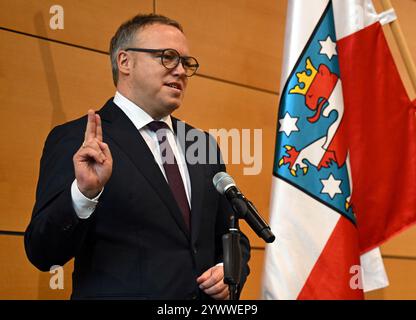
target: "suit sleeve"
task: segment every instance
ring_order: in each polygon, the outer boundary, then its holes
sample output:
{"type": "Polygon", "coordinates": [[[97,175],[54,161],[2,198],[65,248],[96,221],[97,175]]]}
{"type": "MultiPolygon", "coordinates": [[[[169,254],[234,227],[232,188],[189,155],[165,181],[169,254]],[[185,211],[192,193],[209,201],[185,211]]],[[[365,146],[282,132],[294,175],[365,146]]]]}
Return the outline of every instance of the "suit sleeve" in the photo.
{"type": "Polygon", "coordinates": [[[30,261],[41,271],[49,271],[53,265],[63,265],[76,255],[81,247],[92,219],[83,220],[78,218],[73,208],[70,188],[74,178],[74,172],[72,158],[82,141],[82,136],[70,132],[76,131],[64,125],[53,129],[46,140],[40,164],[40,171],[36,194],[36,201],[33,209],[31,221],[25,232],[24,241],[26,253],[30,261]]]}

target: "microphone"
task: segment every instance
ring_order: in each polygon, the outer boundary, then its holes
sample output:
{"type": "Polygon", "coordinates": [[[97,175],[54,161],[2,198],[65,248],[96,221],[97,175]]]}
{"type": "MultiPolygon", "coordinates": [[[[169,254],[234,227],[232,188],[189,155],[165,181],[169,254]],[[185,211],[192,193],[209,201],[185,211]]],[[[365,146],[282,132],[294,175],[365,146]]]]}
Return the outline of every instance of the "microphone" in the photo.
{"type": "Polygon", "coordinates": [[[265,242],[270,243],[274,241],[275,237],[270,228],[270,227],[264,220],[258,212],[254,205],[245,197],[237,187],[232,177],[225,172],[218,172],[213,178],[213,182],[214,186],[219,193],[226,196],[233,206],[233,209],[244,219],[260,238],[262,238],[265,242]]]}

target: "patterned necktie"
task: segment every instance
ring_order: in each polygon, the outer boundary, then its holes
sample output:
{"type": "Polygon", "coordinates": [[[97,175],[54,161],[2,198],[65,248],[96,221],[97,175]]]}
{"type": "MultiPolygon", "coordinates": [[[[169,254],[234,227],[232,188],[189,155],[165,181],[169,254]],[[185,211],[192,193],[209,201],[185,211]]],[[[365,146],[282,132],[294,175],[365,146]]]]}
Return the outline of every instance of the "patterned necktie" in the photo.
{"type": "Polygon", "coordinates": [[[179,169],[177,162],[171,147],[167,139],[166,130],[170,130],[168,126],[165,122],[159,121],[153,121],[147,125],[149,129],[156,133],[160,147],[161,147],[161,153],[163,165],[168,182],[172,192],[182,213],[185,223],[190,230],[190,209],[184,185],[179,169]]]}

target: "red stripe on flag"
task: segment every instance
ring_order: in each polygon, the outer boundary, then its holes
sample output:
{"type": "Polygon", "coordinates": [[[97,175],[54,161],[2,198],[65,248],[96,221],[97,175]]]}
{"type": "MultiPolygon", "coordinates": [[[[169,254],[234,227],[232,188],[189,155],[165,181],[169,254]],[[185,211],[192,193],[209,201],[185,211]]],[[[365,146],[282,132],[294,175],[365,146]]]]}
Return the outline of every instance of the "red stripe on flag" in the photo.
{"type": "Polygon", "coordinates": [[[312,299],[321,299],[325,300],[334,299],[363,299],[363,293],[362,289],[355,289],[351,288],[351,283],[354,285],[359,283],[355,279],[361,279],[358,266],[360,264],[358,251],[357,230],[351,222],[342,216],[341,216],[321,254],[313,268],[298,297],[299,300],[312,299]],[[353,273],[350,273],[352,269],[353,273]]]}
{"type": "MultiPolygon", "coordinates": [[[[356,214],[359,233],[360,248],[363,253],[378,246],[392,236],[416,221],[416,126],[415,111],[403,85],[379,23],[374,24],[339,41],[338,45],[345,111],[340,130],[344,131],[337,137],[348,137],[353,184],[352,204],[356,214]]],[[[340,149],[335,140],[330,148],[340,149]]],[[[345,141],[340,141],[340,146],[345,145],[345,141]]]]}

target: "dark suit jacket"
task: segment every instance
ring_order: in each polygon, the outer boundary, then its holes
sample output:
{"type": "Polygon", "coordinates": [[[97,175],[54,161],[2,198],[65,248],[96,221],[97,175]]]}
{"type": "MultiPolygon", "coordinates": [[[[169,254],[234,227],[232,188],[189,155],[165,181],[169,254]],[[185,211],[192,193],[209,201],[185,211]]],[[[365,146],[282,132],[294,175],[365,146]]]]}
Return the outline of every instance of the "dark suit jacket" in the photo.
{"type": "MultiPolygon", "coordinates": [[[[113,157],[113,173],[105,187],[95,211],[90,218],[83,220],[78,218],[72,206],[70,187],[74,179],[73,156],[83,142],[87,117],[81,118],[54,128],[47,138],[42,156],[35,204],[31,221],[25,233],[25,246],[28,257],[33,264],[42,271],[48,271],[52,265],[63,265],[75,256],[72,299],[105,298],[182,299],[207,297],[198,289],[196,278],[209,268],[222,261],[222,235],[227,232],[229,214],[232,210],[224,197],[213,188],[212,179],[216,172],[225,171],[225,166],[217,161],[213,164],[188,164],[191,183],[191,233],[187,230],[178,206],[168,185],[144,139],[125,114],[110,99],[99,112],[102,119],[104,141],[108,143],[113,157]]],[[[248,274],[249,246],[248,239],[242,234],[241,241],[243,260],[243,284],[248,274]]],[[[206,151],[216,151],[217,144],[206,144],[206,151]]],[[[175,131],[180,120],[172,118],[175,131]]],[[[193,128],[185,124],[186,133],[193,128]]],[[[192,141],[186,143],[187,150],[192,145],[192,141]]],[[[197,155],[209,157],[208,153],[197,155]]],[[[207,139],[209,134],[202,133],[207,139]]]]}

